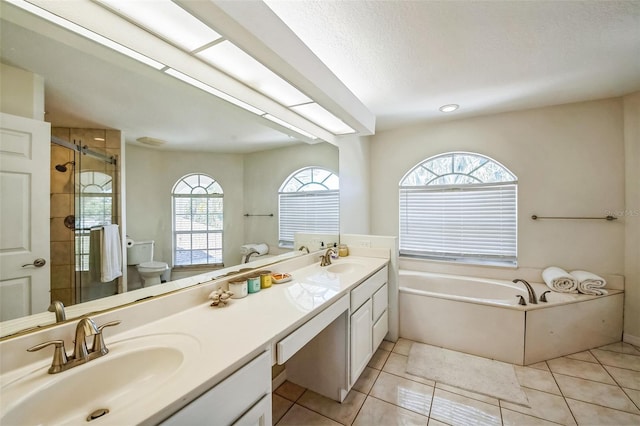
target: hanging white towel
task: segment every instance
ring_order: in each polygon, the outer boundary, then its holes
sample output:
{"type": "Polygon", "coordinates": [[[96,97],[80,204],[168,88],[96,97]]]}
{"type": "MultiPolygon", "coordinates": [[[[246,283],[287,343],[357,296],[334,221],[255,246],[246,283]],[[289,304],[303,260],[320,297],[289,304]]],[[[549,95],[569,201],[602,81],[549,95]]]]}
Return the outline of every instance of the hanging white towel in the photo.
{"type": "Polygon", "coordinates": [[[103,226],[101,236],[100,257],[101,267],[101,281],[104,283],[112,281],[122,275],[122,252],[119,231],[117,223],[103,226]]]}
{"type": "Polygon", "coordinates": [[[564,270],[558,267],[547,267],[542,273],[542,277],[546,284],[554,291],[568,293],[577,293],[578,285],[578,280],[573,276],[564,270]]]}
{"type": "Polygon", "coordinates": [[[578,286],[577,288],[580,293],[591,295],[607,295],[608,291],[602,288],[606,285],[606,280],[599,276],[590,272],[581,270],[574,270],[576,271],[571,271],[571,275],[575,277],[578,281],[578,286]]]}

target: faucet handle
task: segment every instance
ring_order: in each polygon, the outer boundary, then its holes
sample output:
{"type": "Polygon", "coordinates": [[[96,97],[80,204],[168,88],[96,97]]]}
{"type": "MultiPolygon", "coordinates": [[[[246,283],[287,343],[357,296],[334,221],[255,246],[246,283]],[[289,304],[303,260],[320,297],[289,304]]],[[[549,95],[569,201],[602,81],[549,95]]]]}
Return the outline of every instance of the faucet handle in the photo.
{"type": "Polygon", "coordinates": [[[521,305],[526,306],[527,304],[523,296],[521,295],[516,295],[516,296],[518,299],[518,304],[521,305]]]}
{"type": "Polygon", "coordinates": [[[109,352],[105,345],[102,332],[104,328],[109,327],[120,325],[121,321],[116,319],[115,321],[111,321],[97,327],[98,333],[94,337],[92,348],[92,352],[101,352],[103,355],[109,352]]]}
{"type": "Polygon", "coordinates": [[[55,345],[54,353],[52,363],[48,371],[51,374],[57,373],[61,371],[63,367],[68,361],[67,355],[65,349],[63,340],[54,340],[52,341],[48,341],[34,346],[27,349],[28,352],[33,352],[38,351],[46,347],[51,345],[55,345]]]}

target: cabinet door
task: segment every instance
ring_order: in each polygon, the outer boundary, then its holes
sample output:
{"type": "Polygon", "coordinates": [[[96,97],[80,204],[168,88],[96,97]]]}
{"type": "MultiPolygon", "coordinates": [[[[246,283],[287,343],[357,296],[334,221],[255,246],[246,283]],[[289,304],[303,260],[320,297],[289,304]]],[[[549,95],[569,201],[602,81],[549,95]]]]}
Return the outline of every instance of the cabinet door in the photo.
{"type": "Polygon", "coordinates": [[[272,403],[271,394],[266,395],[257,403],[234,424],[234,426],[272,426],[272,403]]]}
{"type": "Polygon", "coordinates": [[[351,384],[355,383],[367,364],[372,355],[373,350],[372,339],[372,303],[370,299],[355,312],[351,316],[350,333],[351,331],[350,354],[350,360],[351,372],[350,374],[351,384]]]}

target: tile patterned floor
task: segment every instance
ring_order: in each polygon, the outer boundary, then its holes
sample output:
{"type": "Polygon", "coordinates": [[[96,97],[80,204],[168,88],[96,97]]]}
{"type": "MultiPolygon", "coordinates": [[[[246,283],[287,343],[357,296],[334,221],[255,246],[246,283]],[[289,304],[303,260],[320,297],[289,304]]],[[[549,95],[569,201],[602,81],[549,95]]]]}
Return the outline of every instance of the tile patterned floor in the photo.
{"type": "Polygon", "coordinates": [[[411,341],[401,338],[396,344],[384,341],[343,403],[338,403],[287,381],[273,392],[273,423],[278,426],[295,425],[356,425],[361,426],[384,425],[505,425],[591,425],[640,426],[640,348],[624,343],[618,343],[524,367],[515,365],[516,375],[530,402],[530,408],[525,407],[407,374],[405,370],[411,341]]]}

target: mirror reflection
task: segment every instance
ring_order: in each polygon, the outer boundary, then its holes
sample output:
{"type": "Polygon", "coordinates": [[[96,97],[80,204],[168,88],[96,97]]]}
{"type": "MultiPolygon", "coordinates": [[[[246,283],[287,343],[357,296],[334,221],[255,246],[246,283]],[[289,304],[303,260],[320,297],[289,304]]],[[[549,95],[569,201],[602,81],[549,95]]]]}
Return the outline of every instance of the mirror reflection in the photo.
{"type": "MultiPolygon", "coordinates": [[[[62,43],[55,30],[38,21],[6,19],[7,5],[3,3],[1,61],[5,77],[14,69],[40,76],[44,81],[46,120],[51,123],[52,142],[42,149],[49,150],[49,199],[41,202],[49,211],[49,235],[40,236],[50,244],[49,272],[40,305],[17,310],[9,294],[2,294],[1,321],[24,320],[24,329],[54,322],[54,306],[48,313],[49,304],[58,300],[66,307],[88,304],[88,312],[128,303],[137,298],[121,298],[122,294],[138,290],[144,298],[153,285],[170,291],[180,287],[159,283],[176,282],[209,271],[239,270],[246,259],[264,264],[296,249],[291,236],[296,231],[334,233],[333,242],[320,236],[307,244],[314,250],[322,243],[338,242],[338,148],[327,143],[309,144],[295,140],[257,121],[255,117],[169,77],[129,62],[97,46],[75,48],[67,33],[62,43]],[[109,272],[114,253],[105,248],[114,228],[121,243],[122,264],[109,272]],[[100,305],[90,305],[100,298],[100,305]]],[[[83,313],[82,309],[67,309],[67,320],[83,313]]],[[[3,325],[0,337],[17,330],[3,325]]]]}

